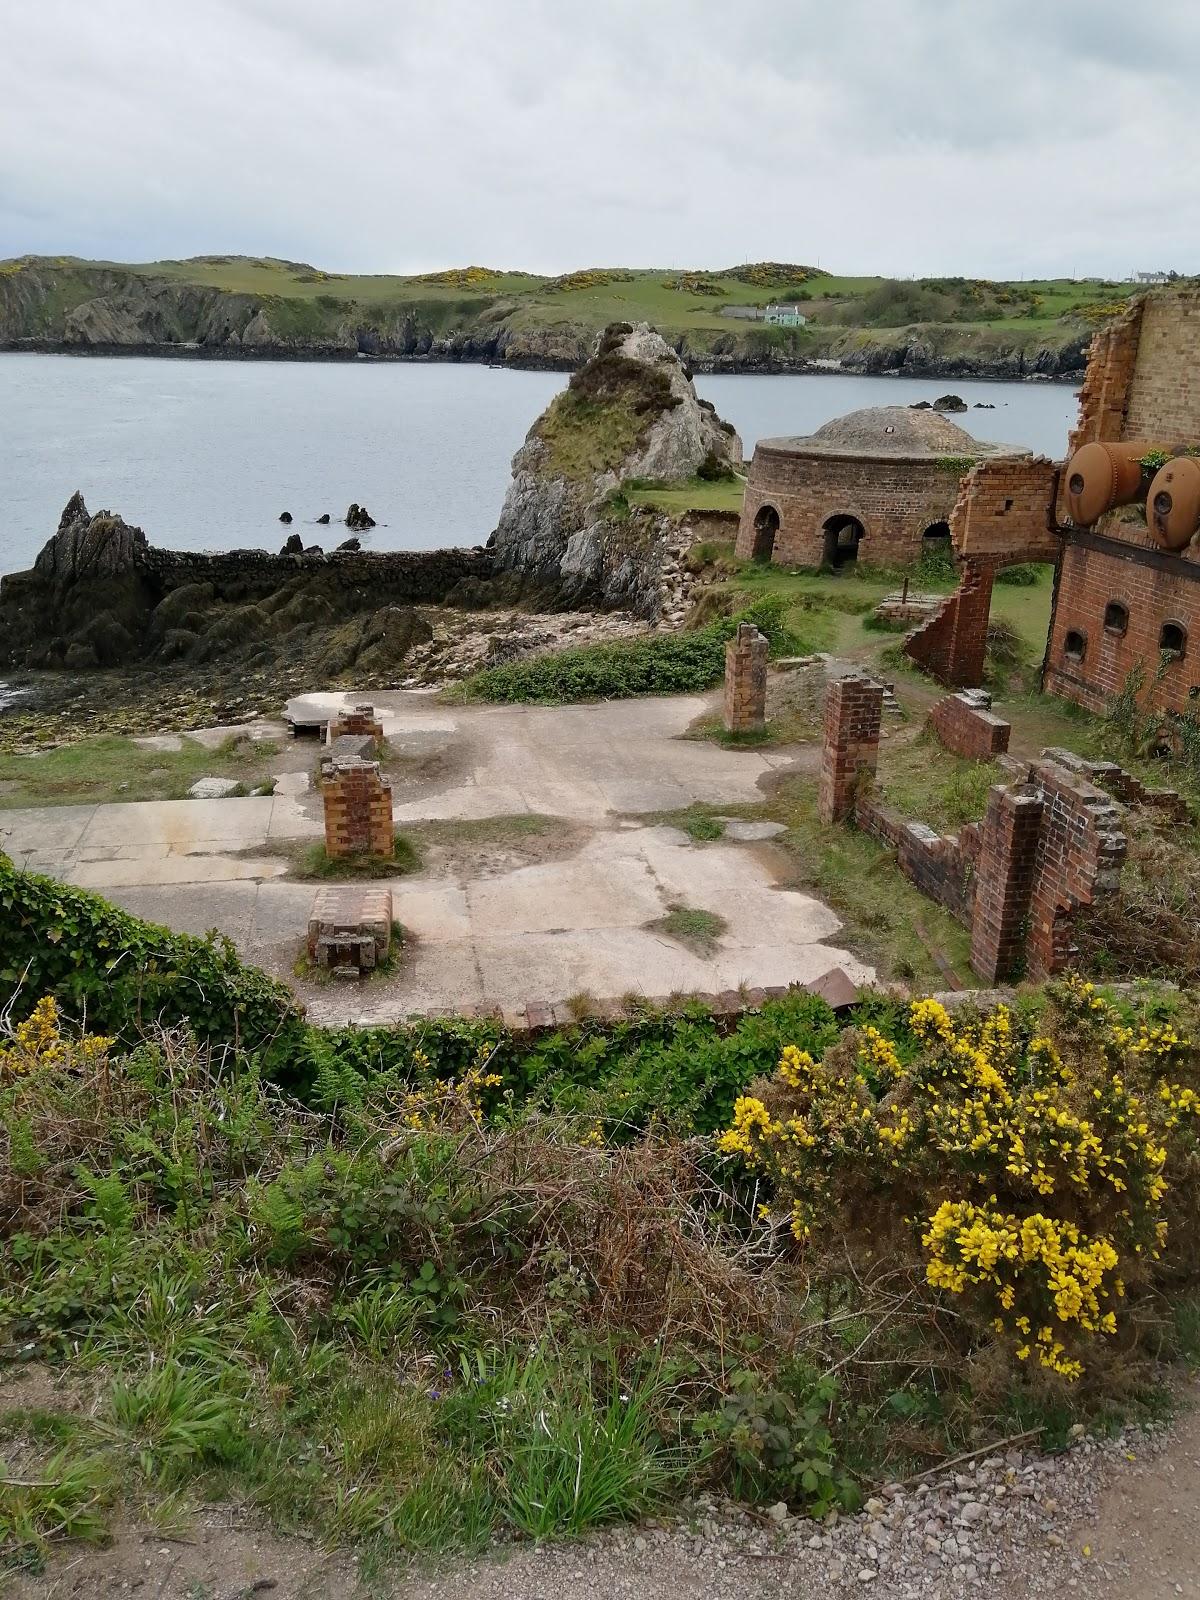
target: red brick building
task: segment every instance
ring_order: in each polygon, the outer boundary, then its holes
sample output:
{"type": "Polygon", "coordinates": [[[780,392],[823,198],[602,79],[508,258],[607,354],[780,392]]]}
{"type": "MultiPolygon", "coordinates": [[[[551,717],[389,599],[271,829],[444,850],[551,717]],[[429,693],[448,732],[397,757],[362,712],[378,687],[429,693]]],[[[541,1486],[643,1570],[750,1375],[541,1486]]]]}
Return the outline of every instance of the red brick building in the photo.
{"type": "Polygon", "coordinates": [[[748,476],[736,547],[738,556],[803,567],[840,566],[855,560],[885,566],[908,564],[919,558],[927,540],[950,540],[949,520],[962,474],[981,459],[1020,458],[1027,452],[978,440],[936,411],[905,407],[873,407],[828,422],[809,437],[762,439],[755,449],[748,476]]]}
{"type": "Polygon", "coordinates": [[[1200,290],[1189,288],[1142,296],[1093,339],[1067,466],[1033,458],[1020,462],[982,462],[966,476],[950,519],[955,550],[964,570],[960,589],[905,644],[910,656],[943,682],[958,687],[982,682],[991,586],[995,570],[1015,562],[1054,561],[1056,569],[1053,609],[1043,676],[1043,688],[1097,712],[1128,683],[1140,681],[1142,703],[1178,713],[1200,705],[1200,553],[1194,541],[1200,521],[1200,467],[1191,457],[1200,446],[1200,290]],[[1086,523],[1081,515],[1079,451],[1102,444],[1109,448],[1096,459],[1112,485],[1107,506],[1086,523]],[[1195,516],[1187,510],[1190,478],[1195,516]]]}

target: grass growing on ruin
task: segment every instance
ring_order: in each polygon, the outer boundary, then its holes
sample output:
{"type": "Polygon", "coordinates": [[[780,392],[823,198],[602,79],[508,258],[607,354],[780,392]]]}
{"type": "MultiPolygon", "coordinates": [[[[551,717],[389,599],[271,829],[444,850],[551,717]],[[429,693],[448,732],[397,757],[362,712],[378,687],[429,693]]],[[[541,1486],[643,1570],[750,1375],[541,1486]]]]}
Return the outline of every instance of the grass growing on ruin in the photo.
{"type": "Polygon", "coordinates": [[[421,869],[422,859],[418,845],[405,834],[396,833],[391,856],[375,855],[365,851],[346,856],[330,857],[323,841],[287,852],[293,862],[291,876],[304,880],[356,880],[389,879],[417,872],[421,869]]]}
{"type": "Polygon", "coordinates": [[[271,781],[271,761],[279,747],[271,741],[254,741],[245,735],[232,735],[214,751],[184,735],[179,751],[164,751],[146,747],[129,738],[109,736],[88,739],[35,754],[0,754],[0,810],[78,804],[175,800],[184,798],[196,779],[210,776],[236,779],[246,793],[271,781]]]}
{"type": "Polygon", "coordinates": [[[932,732],[922,731],[915,737],[899,735],[881,744],[877,774],[879,796],[907,820],[920,821],[939,832],[952,832],[963,824],[979,820],[985,813],[989,789],[1006,778],[993,762],[966,760],[947,751],[932,732]]]}
{"type": "Polygon", "coordinates": [[[728,925],[725,918],[708,910],[679,904],[672,906],[663,917],[647,924],[648,931],[660,933],[680,944],[698,956],[706,958],[714,954],[728,925]]]}

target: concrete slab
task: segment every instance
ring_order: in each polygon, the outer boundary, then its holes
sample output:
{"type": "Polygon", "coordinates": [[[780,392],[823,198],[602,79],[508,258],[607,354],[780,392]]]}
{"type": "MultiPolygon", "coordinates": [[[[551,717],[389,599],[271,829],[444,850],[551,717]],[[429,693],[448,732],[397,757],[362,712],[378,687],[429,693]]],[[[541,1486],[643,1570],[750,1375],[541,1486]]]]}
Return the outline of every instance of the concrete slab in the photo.
{"type": "Polygon", "coordinates": [[[518,789],[494,786],[467,785],[448,789],[425,798],[393,806],[393,815],[397,824],[427,820],[476,820],[488,817],[526,813],[531,809],[518,789]]]}
{"type": "Polygon", "coordinates": [[[42,856],[71,852],[80,844],[98,808],[95,804],[82,806],[48,807],[0,812],[0,847],[17,859],[23,854],[35,852],[42,856]]]}
{"type": "Polygon", "coordinates": [[[250,948],[250,933],[258,885],[247,882],[214,885],[194,884],[183,887],[115,887],[107,897],[143,920],[169,927],[175,931],[202,936],[217,927],[243,949],[250,948]]]}
{"type": "Polygon", "coordinates": [[[207,840],[250,845],[264,840],[275,801],[272,797],[214,799],[97,805],[80,842],[93,846],[135,840],[140,843],[163,842],[178,851],[186,851],[207,840]]]}
{"type": "Polygon", "coordinates": [[[754,821],[731,818],[721,818],[725,825],[724,837],[736,842],[754,842],[770,839],[787,831],[786,824],[770,821],[754,821]]]}
{"type": "Polygon", "coordinates": [[[471,937],[472,925],[466,890],[459,885],[447,882],[430,883],[419,880],[397,880],[392,885],[395,915],[405,928],[411,931],[422,945],[442,944],[465,941],[471,937]]]}
{"type": "Polygon", "coordinates": [[[475,937],[484,938],[573,929],[634,928],[663,914],[664,906],[650,869],[635,853],[604,852],[591,854],[586,849],[580,856],[521,869],[505,875],[474,880],[466,886],[466,900],[475,937]]]}
{"type": "Polygon", "coordinates": [[[63,874],[65,880],[80,887],[104,891],[133,886],[202,885],[209,886],[240,881],[257,881],[281,876],[287,869],[287,863],[279,858],[256,858],[213,855],[184,855],[171,852],[155,858],[148,857],[92,862],[80,861],[66,868],[63,874]]]}

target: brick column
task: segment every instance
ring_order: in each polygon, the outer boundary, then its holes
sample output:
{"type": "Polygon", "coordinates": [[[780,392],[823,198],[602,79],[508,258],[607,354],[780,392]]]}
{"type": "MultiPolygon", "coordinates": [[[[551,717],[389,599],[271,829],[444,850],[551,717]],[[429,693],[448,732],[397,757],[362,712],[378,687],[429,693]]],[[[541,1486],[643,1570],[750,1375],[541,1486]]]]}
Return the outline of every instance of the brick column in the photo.
{"type": "Polygon", "coordinates": [[[338,711],[327,726],[326,742],[330,744],[338,737],[349,735],[372,737],[378,746],[383,740],[383,727],[371,704],[359,704],[351,708],[338,711]]]}
{"type": "Polygon", "coordinates": [[[1026,924],[1029,914],[1044,806],[1040,794],[997,786],[991,789],[982,831],[971,932],[971,966],[989,984],[1018,974],[1024,961],[1026,924]]]}
{"type": "Polygon", "coordinates": [[[882,713],[883,689],[881,685],[859,674],[831,681],[826,692],[823,748],[818,800],[820,820],[830,823],[842,820],[852,812],[860,773],[873,777],[876,770],[882,713]]]}
{"type": "Polygon", "coordinates": [[[1028,942],[1028,974],[1039,979],[1066,969],[1076,952],[1072,931],[1075,912],[1119,891],[1120,874],[1128,846],[1117,808],[1106,793],[1052,761],[1043,761],[1033,773],[1044,794],[1045,814],[1036,860],[1028,942]]]}
{"type": "Polygon", "coordinates": [[[760,732],[765,726],[768,648],[768,639],[753,624],[741,623],[734,637],[727,642],[725,654],[724,702],[724,727],[728,733],[760,732]]]}
{"type": "Polygon", "coordinates": [[[326,851],[331,858],[364,853],[390,857],[394,849],[394,835],[391,786],[382,779],[379,763],[357,760],[336,761],[322,786],[326,851]]]}

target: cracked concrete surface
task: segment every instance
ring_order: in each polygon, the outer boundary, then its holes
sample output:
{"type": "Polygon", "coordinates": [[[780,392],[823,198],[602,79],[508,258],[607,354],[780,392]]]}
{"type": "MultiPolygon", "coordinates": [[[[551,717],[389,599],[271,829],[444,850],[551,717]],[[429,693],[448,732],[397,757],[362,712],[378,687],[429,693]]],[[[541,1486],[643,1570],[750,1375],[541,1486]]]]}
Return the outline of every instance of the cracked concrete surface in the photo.
{"type": "MultiPolygon", "coordinates": [[[[636,823],[636,815],[683,808],[695,801],[731,806],[761,799],[760,779],[795,762],[797,751],[732,751],[680,737],[710,701],[687,697],[556,707],[449,707],[426,694],[396,691],[372,696],[397,759],[392,779],[396,826],[539,813],[579,825],[583,842],[574,853],[507,871],[416,875],[392,882],[396,917],[412,935],[412,947],[396,973],[354,986],[329,986],[304,992],[314,1020],[386,1022],[417,1012],[491,1004],[515,1011],[531,1000],[560,1002],[584,990],[598,996],[652,995],[813,981],[839,966],[856,982],[870,982],[873,972],[835,943],[837,916],[812,896],[777,886],[768,846],[722,841],[698,846],[676,829],[636,823]],[[712,956],[702,958],[648,926],[677,903],[717,912],[727,925],[712,956]]],[[[320,794],[298,783],[290,749],[286,790],[269,797],[30,809],[0,814],[0,842],[19,864],[98,891],[139,915],[189,933],[219,928],[251,959],[288,978],[303,936],[315,886],[286,878],[287,862],[262,847],[322,837],[320,794]]],[[[302,709],[323,715],[359,696],[306,696],[302,709]]]]}

